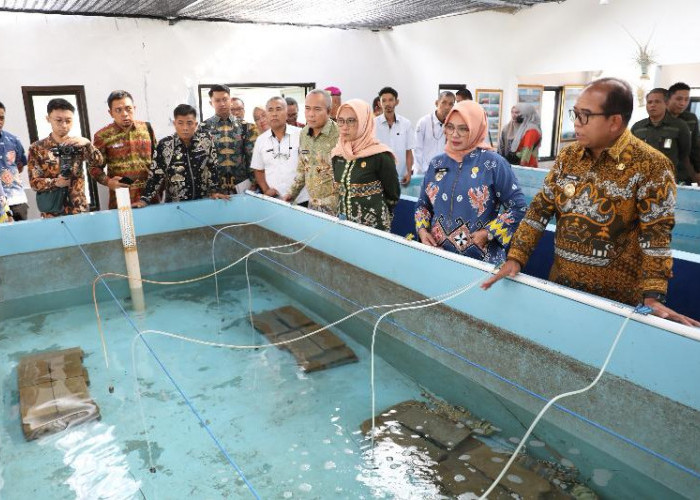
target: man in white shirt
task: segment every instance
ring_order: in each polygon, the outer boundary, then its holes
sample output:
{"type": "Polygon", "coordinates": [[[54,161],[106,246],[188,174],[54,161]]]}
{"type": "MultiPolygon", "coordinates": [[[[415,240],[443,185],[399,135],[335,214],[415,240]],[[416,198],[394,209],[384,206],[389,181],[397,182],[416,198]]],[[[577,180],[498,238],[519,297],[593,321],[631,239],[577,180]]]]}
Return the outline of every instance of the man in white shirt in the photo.
{"type": "Polygon", "coordinates": [[[403,185],[409,184],[413,171],[413,153],[415,137],[415,132],[410,121],[406,118],[395,113],[395,108],[399,103],[397,91],[390,87],[384,87],[379,92],[380,102],[384,113],[375,118],[376,136],[379,141],[389,146],[397,158],[396,168],[400,180],[403,185]]]}
{"type": "MultiPolygon", "coordinates": [[[[301,129],[287,124],[287,103],[283,97],[277,96],[268,100],[266,108],[270,129],[259,135],[255,142],[251,163],[251,167],[254,171],[256,182],[263,194],[273,197],[281,196],[289,191],[295,178],[298,161],[298,153],[301,129]]],[[[303,189],[297,197],[295,203],[304,205],[308,203],[309,198],[306,189],[303,189]]]]}
{"type": "Polygon", "coordinates": [[[415,153],[415,165],[414,169],[417,173],[421,174],[427,171],[430,161],[436,156],[444,152],[445,142],[445,137],[443,127],[445,118],[455,103],[455,95],[449,91],[442,91],[435,103],[436,107],[435,111],[421,118],[418,122],[416,128],[415,153]]]}

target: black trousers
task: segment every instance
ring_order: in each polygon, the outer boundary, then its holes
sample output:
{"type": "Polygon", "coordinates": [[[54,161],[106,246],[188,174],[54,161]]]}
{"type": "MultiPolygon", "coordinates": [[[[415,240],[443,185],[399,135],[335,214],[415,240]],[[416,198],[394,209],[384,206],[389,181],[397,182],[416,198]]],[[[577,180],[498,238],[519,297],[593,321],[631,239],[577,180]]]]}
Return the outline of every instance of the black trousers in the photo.
{"type": "Polygon", "coordinates": [[[13,205],[9,206],[13,213],[13,220],[18,221],[27,220],[28,208],[28,204],[23,203],[21,204],[13,205]]]}

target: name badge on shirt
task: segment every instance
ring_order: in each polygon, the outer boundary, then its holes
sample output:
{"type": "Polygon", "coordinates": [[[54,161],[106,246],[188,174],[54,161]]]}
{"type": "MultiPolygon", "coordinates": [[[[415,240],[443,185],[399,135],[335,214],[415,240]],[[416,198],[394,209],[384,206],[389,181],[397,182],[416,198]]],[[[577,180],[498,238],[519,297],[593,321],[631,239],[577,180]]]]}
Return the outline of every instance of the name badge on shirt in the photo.
{"type": "Polygon", "coordinates": [[[670,138],[666,138],[663,143],[663,148],[666,149],[670,149],[672,146],[672,139],[670,138]]]}
{"type": "Polygon", "coordinates": [[[569,174],[568,174],[564,176],[567,180],[578,181],[579,179],[579,177],[575,175],[569,174]]]}
{"type": "Polygon", "coordinates": [[[307,155],[311,152],[308,150],[301,150],[300,153],[302,154],[307,155]]]}
{"type": "Polygon", "coordinates": [[[110,148],[114,148],[115,149],[120,148],[124,146],[124,144],[120,142],[121,143],[116,143],[109,146],[110,148]]]}

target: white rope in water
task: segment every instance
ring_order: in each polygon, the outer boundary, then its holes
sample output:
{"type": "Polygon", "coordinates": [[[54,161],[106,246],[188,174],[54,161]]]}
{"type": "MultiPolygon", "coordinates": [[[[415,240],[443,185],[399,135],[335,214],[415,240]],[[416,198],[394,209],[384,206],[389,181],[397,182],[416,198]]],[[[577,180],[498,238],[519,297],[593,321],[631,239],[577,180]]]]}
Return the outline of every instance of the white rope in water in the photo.
{"type": "MultiPolygon", "coordinates": [[[[192,338],[182,334],[153,329],[143,330],[140,334],[154,334],[177,339],[196,344],[212,347],[235,349],[244,350],[274,347],[278,347],[305,339],[337,325],[347,320],[364,312],[376,309],[387,308],[395,308],[390,313],[405,306],[409,306],[431,302],[440,303],[464,292],[467,287],[462,287],[431,298],[422,299],[410,302],[394,304],[385,304],[368,306],[364,307],[318,329],[295,338],[277,342],[264,344],[246,345],[241,345],[210,341],[192,338]]],[[[469,285],[469,288],[473,287],[475,283],[469,285]]]]}
{"type": "Polygon", "coordinates": [[[447,293],[424,300],[422,304],[414,303],[400,304],[398,307],[384,313],[376,321],[373,328],[371,343],[370,370],[371,406],[371,419],[372,423],[370,432],[372,449],[374,449],[374,441],[376,430],[375,383],[375,343],[378,326],[385,317],[393,313],[408,310],[414,310],[438,305],[454,298],[468,291],[483,280],[483,276],[481,276],[467,285],[447,293]]]}
{"type": "Polygon", "coordinates": [[[222,227],[218,229],[213,237],[212,242],[212,263],[215,274],[214,273],[215,283],[215,288],[217,303],[217,307],[219,304],[219,298],[218,275],[216,272],[215,246],[218,235],[225,230],[233,228],[242,227],[252,225],[257,225],[279,215],[279,211],[278,213],[274,213],[262,219],[256,221],[244,223],[238,223],[232,224],[222,227]]]}
{"type": "Polygon", "coordinates": [[[637,310],[633,310],[626,314],[625,319],[620,327],[603,364],[594,380],[588,385],[581,389],[563,393],[556,396],[547,402],[545,406],[540,411],[533,421],[508,461],[498,476],[491,485],[479,499],[484,500],[494,490],[505,475],[536,426],[549,408],[558,401],[564,398],[586,392],[596,385],[606,370],[613,353],[623,332],[631,317],[631,315],[637,310]]]}
{"type": "Polygon", "coordinates": [[[151,439],[149,431],[146,422],[140,387],[140,383],[138,377],[138,372],[136,360],[136,345],[137,339],[143,334],[139,333],[133,337],[131,344],[132,368],[134,376],[134,389],[144,432],[145,439],[147,444],[148,457],[149,461],[149,470],[153,473],[155,465],[152,454],[151,439]]]}
{"type": "MultiPolygon", "coordinates": [[[[160,281],[141,278],[140,281],[153,284],[162,285],[170,285],[187,284],[207,279],[215,275],[226,271],[252,255],[261,251],[275,251],[276,249],[288,247],[304,243],[304,247],[323,233],[321,232],[307,239],[287,244],[268,247],[255,248],[242,257],[220,269],[215,272],[184,280],[176,281],[160,281]]],[[[118,277],[128,279],[128,276],[118,273],[113,273],[112,272],[99,274],[93,281],[93,300],[95,307],[99,332],[102,344],[106,367],[109,368],[109,364],[106,345],[106,340],[103,334],[100,315],[95,291],[97,281],[107,276],[118,277]]]]}

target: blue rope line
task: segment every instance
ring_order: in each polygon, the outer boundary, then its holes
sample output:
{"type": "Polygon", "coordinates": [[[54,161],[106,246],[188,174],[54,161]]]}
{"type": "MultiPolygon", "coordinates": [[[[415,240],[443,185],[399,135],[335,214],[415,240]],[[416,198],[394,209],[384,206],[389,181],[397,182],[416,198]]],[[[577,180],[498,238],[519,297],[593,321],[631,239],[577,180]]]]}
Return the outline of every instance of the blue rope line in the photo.
{"type": "MultiPolygon", "coordinates": [[[[544,402],[548,403],[549,399],[501,375],[494,371],[471,360],[450,348],[445,347],[429,338],[415,332],[392,319],[387,319],[386,321],[404,332],[428,343],[437,349],[449,354],[515,388],[544,402]]],[[[662,461],[687,473],[700,480],[700,473],[673,460],[601,424],[559,404],[555,403],[553,407],[582,421],[662,461]]],[[[359,308],[366,307],[310,278],[264,254],[258,254],[262,257],[305,280],[317,286],[330,294],[342,299],[359,308]]],[[[176,206],[179,210],[206,226],[216,231],[218,229],[180,207],[176,206]]],[[[238,240],[225,232],[221,232],[222,235],[248,249],[253,248],[238,240]]],[[[380,314],[374,311],[366,311],[377,318],[380,314]]]]}
{"type": "MultiPolygon", "coordinates": [[[[162,370],[182,397],[190,409],[199,421],[202,426],[213,440],[216,445],[236,471],[247,486],[255,498],[259,500],[260,497],[254,488],[249,482],[241,469],[227,452],[183,390],[174,379],[149,343],[148,343],[143,335],[105,280],[101,277],[99,278],[129,323],[136,332],[162,370]]],[[[65,221],[61,221],[89,264],[97,276],[101,274],[80,244],[68,226],[65,221]]]]}

